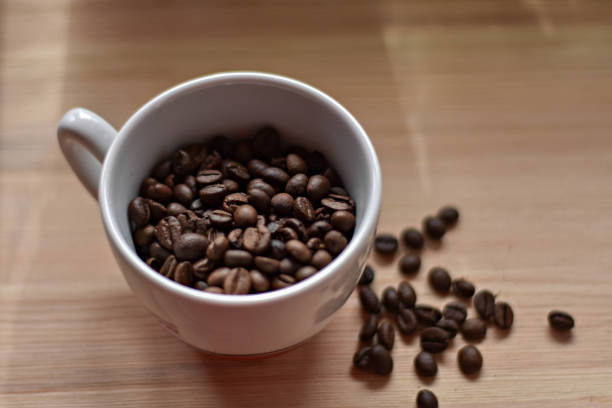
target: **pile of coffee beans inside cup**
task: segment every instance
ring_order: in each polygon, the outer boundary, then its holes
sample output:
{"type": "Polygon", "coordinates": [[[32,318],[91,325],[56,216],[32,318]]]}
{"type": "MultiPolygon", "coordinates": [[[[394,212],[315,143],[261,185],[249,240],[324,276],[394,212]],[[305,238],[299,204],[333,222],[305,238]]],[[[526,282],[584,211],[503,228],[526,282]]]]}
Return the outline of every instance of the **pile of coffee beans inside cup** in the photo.
{"type": "MultiPolygon", "coordinates": [[[[454,337],[460,333],[467,342],[480,341],[485,338],[489,323],[495,324],[502,332],[511,329],[514,319],[513,309],[508,303],[498,300],[493,293],[485,289],[477,291],[473,283],[462,277],[453,278],[447,269],[439,266],[431,268],[427,275],[428,283],[437,294],[456,296],[461,301],[450,301],[441,308],[417,302],[417,292],[407,280],[400,281],[397,287],[389,286],[382,291],[380,298],[370,286],[375,277],[375,270],[368,264],[362,274],[357,291],[364,313],[363,324],[359,332],[360,348],[353,356],[353,363],[357,368],[368,370],[380,375],[389,375],[393,369],[392,351],[395,337],[395,326],[402,336],[420,335],[421,350],[414,358],[415,373],[424,378],[437,376],[438,370],[435,354],[445,351],[454,337]],[[472,300],[477,316],[468,318],[467,304],[472,300]]],[[[409,252],[401,257],[398,265],[401,273],[408,277],[414,276],[421,268],[420,252],[424,247],[426,239],[439,241],[459,220],[459,212],[454,206],[446,206],[439,210],[436,216],[424,217],[422,232],[415,228],[406,228],[400,236],[409,252]]],[[[483,365],[483,356],[476,346],[469,344],[458,350],[457,359],[460,370],[467,376],[477,376],[483,365]]],[[[390,234],[380,234],[375,239],[374,250],[382,256],[393,257],[400,245],[397,238],[390,234]]],[[[548,317],[551,327],[556,330],[567,331],[574,327],[574,319],[563,311],[551,311],[548,317]]],[[[417,396],[417,407],[422,408],[438,408],[438,398],[429,390],[421,390],[417,396]]]]}
{"type": "Polygon", "coordinates": [[[149,266],[167,278],[194,289],[221,294],[249,294],[281,289],[308,278],[330,263],[346,246],[351,239],[355,225],[355,203],[343,186],[342,181],[321,153],[283,144],[275,128],[265,127],[249,139],[233,140],[223,136],[214,137],[209,143],[185,146],[157,164],[141,185],[140,194],[131,201],[127,210],[137,253],[149,266]]]}

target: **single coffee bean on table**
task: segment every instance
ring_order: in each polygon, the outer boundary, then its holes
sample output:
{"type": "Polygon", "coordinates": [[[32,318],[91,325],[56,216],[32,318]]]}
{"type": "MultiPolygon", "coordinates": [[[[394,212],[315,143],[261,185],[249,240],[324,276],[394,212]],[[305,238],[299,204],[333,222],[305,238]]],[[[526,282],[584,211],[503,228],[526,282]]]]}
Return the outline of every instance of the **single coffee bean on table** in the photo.
{"type": "Polygon", "coordinates": [[[479,371],[482,367],[483,363],[483,359],[481,354],[479,350],[474,346],[470,345],[466,345],[458,351],[458,360],[459,366],[462,372],[467,375],[472,375],[479,371]]]}
{"type": "Polygon", "coordinates": [[[417,408],[438,408],[438,402],[437,398],[434,393],[429,390],[420,390],[417,395],[417,408]]]}
{"type": "Polygon", "coordinates": [[[414,306],[414,313],[419,323],[424,326],[435,326],[437,322],[441,319],[442,315],[439,309],[428,305],[418,304],[414,306]]]}
{"type": "Polygon", "coordinates": [[[465,340],[475,341],[483,339],[486,335],[487,330],[487,326],[486,322],[479,318],[472,318],[465,320],[461,327],[461,331],[465,340]]]}
{"type": "Polygon", "coordinates": [[[445,293],[449,292],[451,285],[451,279],[450,275],[446,269],[441,267],[433,267],[428,274],[428,280],[430,284],[436,291],[441,293],[445,293]]]}
{"type": "Polygon", "coordinates": [[[446,226],[444,222],[438,217],[433,217],[429,216],[424,219],[423,224],[423,229],[426,235],[431,239],[435,240],[439,240],[445,235],[446,231],[446,226]]]}
{"type": "Polygon", "coordinates": [[[446,206],[441,208],[438,212],[437,216],[444,222],[446,226],[451,226],[457,223],[459,216],[459,212],[457,208],[453,206],[446,206]]]}
{"type": "Polygon", "coordinates": [[[358,291],[360,300],[363,307],[368,313],[378,314],[380,311],[380,302],[375,292],[367,285],[364,285],[359,287],[358,291]]]}
{"type": "Polygon", "coordinates": [[[444,318],[448,319],[453,320],[459,324],[461,324],[466,320],[467,314],[467,309],[462,303],[453,301],[448,303],[444,306],[443,313],[444,318]]]}
{"type": "Polygon", "coordinates": [[[376,374],[382,375],[386,375],[390,374],[393,369],[393,360],[390,354],[389,350],[380,344],[374,344],[368,354],[369,366],[376,374]]]}
{"type": "Polygon", "coordinates": [[[380,234],[375,237],[374,245],[374,249],[378,252],[382,254],[391,254],[395,253],[398,247],[398,242],[396,238],[392,235],[388,234],[380,234]]]}
{"type": "Polygon", "coordinates": [[[449,338],[449,339],[453,339],[457,334],[459,330],[459,326],[457,322],[453,320],[444,318],[437,322],[436,327],[443,329],[447,334],[449,338]]]}
{"type": "Polygon", "coordinates": [[[400,270],[403,274],[412,274],[416,272],[420,269],[421,263],[421,259],[419,255],[415,254],[407,254],[402,257],[399,264],[400,270]]]}
{"type": "Polygon", "coordinates": [[[382,298],[382,302],[388,312],[394,314],[398,312],[399,306],[399,298],[397,290],[393,287],[388,287],[383,291],[382,298]]]}
{"type": "Polygon", "coordinates": [[[470,298],[474,295],[475,291],[475,286],[470,282],[462,278],[453,280],[452,285],[453,293],[460,297],[465,298],[470,298]]]}
{"type": "Polygon", "coordinates": [[[359,283],[361,285],[369,285],[374,280],[375,276],[375,272],[373,268],[369,265],[366,265],[366,266],[360,278],[359,283]]]}
{"type": "Polygon", "coordinates": [[[566,331],[571,330],[574,326],[574,319],[570,314],[563,311],[553,310],[548,315],[548,320],[551,327],[556,330],[561,331],[566,331]]]}
{"type": "Polygon", "coordinates": [[[400,303],[405,307],[410,308],[414,307],[417,297],[416,293],[414,289],[410,283],[406,281],[402,281],[398,286],[398,290],[397,291],[400,303]]]}
{"type": "Polygon", "coordinates": [[[397,319],[397,324],[399,332],[404,335],[408,335],[413,334],[416,330],[418,326],[418,322],[416,317],[412,309],[401,307],[398,314],[397,319]]]}
{"type": "Polygon", "coordinates": [[[377,331],[377,337],[378,343],[382,345],[389,350],[393,348],[395,337],[395,329],[393,325],[387,320],[383,320],[379,325],[377,331]]]}
{"type": "Polygon", "coordinates": [[[421,345],[422,349],[431,353],[438,353],[444,351],[448,347],[449,339],[446,331],[437,327],[428,327],[422,331],[421,336],[421,345]]]}
{"type": "Polygon", "coordinates": [[[414,362],[415,368],[418,374],[423,377],[432,377],[436,375],[438,370],[437,366],[437,362],[432,354],[426,351],[422,351],[415,357],[414,362]]]}
{"type": "Polygon", "coordinates": [[[487,320],[493,317],[495,305],[495,297],[490,291],[486,290],[480,290],[474,297],[474,305],[478,313],[482,319],[487,320]]]}
{"type": "Polygon", "coordinates": [[[508,303],[504,302],[498,302],[495,304],[494,317],[494,321],[497,326],[501,329],[505,330],[510,329],[513,323],[514,316],[513,311],[511,307],[508,303]]]}
{"type": "Polygon", "coordinates": [[[375,314],[369,314],[364,320],[359,335],[360,340],[363,342],[370,342],[376,333],[378,328],[378,316],[375,314]]]}
{"type": "Polygon", "coordinates": [[[415,250],[419,250],[423,248],[424,243],[424,239],[422,233],[414,228],[407,228],[402,232],[401,236],[405,245],[410,248],[415,250]]]}

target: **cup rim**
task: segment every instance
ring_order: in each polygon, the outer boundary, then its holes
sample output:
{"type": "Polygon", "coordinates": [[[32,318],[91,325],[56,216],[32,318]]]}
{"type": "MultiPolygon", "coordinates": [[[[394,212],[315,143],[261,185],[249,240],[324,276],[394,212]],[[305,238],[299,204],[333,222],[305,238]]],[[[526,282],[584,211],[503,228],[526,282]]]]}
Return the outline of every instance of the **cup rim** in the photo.
{"type": "Polygon", "coordinates": [[[292,78],[269,73],[252,71],[233,71],[212,74],[185,81],[162,92],[140,107],[126,122],[119,131],[105,158],[100,179],[99,200],[103,222],[108,236],[116,250],[130,266],[150,282],[176,295],[198,301],[223,306],[251,306],[257,304],[279,301],[310,290],[328,279],[340,270],[340,265],[367,249],[367,240],[376,227],[381,207],[382,179],[378,159],[373,146],[366,132],[350,112],[334,99],[317,88],[292,78]],[[340,115],[349,123],[356,142],[366,154],[367,165],[370,169],[370,180],[372,193],[366,200],[362,221],[344,250],[318,273],[289,287],[274,291],[236,296],[198,291],[170,280],[156,272],[142,261],[121,235],[118,222],[112,215],[110,196],[114,161],[132,130],[143,120],[151,109],[166,103],[183,94],[204,87],[233,84],[251,84],[255,83],[283,88],[309,98],[340,115]]]}

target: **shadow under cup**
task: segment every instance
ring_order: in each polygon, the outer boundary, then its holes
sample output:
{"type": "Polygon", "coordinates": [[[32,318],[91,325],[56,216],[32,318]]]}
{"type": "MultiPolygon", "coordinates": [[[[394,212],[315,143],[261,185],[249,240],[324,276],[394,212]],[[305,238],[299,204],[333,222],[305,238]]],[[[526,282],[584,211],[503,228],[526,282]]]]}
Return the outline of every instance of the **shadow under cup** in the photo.
{"type": "Polygon", "coordinates": [[[194,80],[178,86],[156,97],[135,113],[120,131],[107,154],[101,178],[100,201],[106,231],[114,253],[128,283],[144,305],[172,332],[187,343],[213,353],[238,355],[269,353],[294,345],[317,333],[350,295],[357,282],[369,252],[379,214],[381,189],[379,168],[375,153],[364,131],[352,116],[336,102],[322,92],[296,81],[264,74],[245,76],[221,74],[194,80]],[[180,147],[192,143],[202,143],[216,135],[223,134],[233,138],[248,137],[264,125],[271,125],[278,130],[283,141],[322,152],[338,173],[356,203],[356,228],[349,245],[333,262],[311,278],[283,290],[255,295],[233,296],[204,293],[180,285],[163,277],[151,269],[136,255],[132,241],[127,214],[128,203],[137,195],[142,180],[149,175],[154,165],[180,147]]]}

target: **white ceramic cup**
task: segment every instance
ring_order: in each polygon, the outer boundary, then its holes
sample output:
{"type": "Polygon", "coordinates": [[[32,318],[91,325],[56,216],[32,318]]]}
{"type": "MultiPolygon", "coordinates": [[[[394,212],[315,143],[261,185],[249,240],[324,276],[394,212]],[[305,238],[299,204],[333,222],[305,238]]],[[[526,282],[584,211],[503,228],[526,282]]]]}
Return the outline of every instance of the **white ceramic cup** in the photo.
{"type": "Polygon", "coordinates": [[[107,236],[116,259],[127,282],[140,301],[175,335],[186,343],[212,353],[228,355],[247,355],[273,353],[298,344],[319,332],[350,295],[358,282],[372,244],[381,204],[381,175],[376,154],[365,132],[353,116],[337,102],[319,90],[293,79],[270,74],[251,72],[231,72],[201,77],[175,86],[152,99],[131,116],[119,132],[97,115],[79,107],[64,114],[58,127],[58,140],[65,157],[87,190],[98,199],[107,236]],[[128,202],[138,194],[139,186],[155,164],[182,145],[203,141],[217,134],[248,135],[263,125],[274,125],[286,141],[323,152],[336,169],[356,204],[356,227],[350,243],[330,264],[310,278],[284,289],[267,293],[237,296],[207,293],[188,288],[164,277],[147,266],[137,255],[133,246],[127,214],[128,202]]]}

